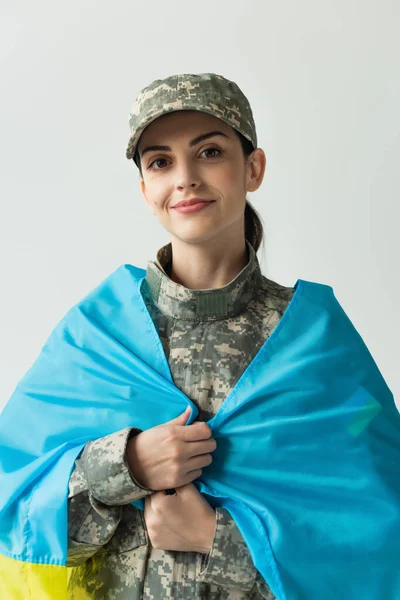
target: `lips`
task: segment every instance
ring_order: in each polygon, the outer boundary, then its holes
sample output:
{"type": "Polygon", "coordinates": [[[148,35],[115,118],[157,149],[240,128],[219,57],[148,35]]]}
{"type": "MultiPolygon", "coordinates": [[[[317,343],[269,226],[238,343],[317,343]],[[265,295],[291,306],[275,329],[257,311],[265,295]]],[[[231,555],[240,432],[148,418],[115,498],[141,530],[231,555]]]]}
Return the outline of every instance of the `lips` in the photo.
{"type": "Polygon", "coordinates": [[[182,201],[174,205],[173,206],[172,208],[182,207],[185,206],[189,206],[203,202],[212,202],[215,200],[211,200],[200,198],[193,198],[191,199],[182,201]]]}
{"type": "Polygon", "coordinates": [[[179,213],[183,215],[188,214],[192,214],[207,210],[211,205],[215,203],[214,201],[202,201],[198,202],[184,206],[173,207],[176,213],[179,213]]]}

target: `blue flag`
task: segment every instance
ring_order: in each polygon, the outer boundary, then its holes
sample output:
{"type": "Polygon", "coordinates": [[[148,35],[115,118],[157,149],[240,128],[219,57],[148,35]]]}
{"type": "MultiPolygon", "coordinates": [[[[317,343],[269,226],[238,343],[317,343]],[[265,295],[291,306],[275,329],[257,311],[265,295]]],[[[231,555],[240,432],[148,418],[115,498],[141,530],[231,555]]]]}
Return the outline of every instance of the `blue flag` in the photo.
{"type": "MultiPolygon", "coordinates": [[[[277,326],[208,424],[217,443],[212,462],[193,483],[213,507],[226,507],[238,525],[256,566],[278,600],[400,600],[400,417],[392,395],[368,349],[337,300],[330,286],[298,279],[293,298],[277,326]]],[[[140,292],[146,271],[131,265],[122,265],[69,311],[53,330],[32,367],[20,381],[0,417],[0,599],[37,598],[41,600],[67,598],[67,500],[69,479],[75,460],[87,442],[131,426],[145,430],[175,418],[189,405],[192,411],[187,426],[199,415],[195,404],[174,385],[162,344],[140,292]]],[[[133,503],[143,510],[143,499],[133,503]]]]}

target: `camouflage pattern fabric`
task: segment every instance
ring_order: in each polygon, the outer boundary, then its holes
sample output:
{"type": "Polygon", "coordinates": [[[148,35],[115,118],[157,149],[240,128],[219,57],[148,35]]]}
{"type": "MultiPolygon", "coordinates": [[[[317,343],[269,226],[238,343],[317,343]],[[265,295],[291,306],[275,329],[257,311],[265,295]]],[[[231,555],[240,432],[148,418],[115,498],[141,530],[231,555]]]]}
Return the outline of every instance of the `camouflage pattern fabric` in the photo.
{"type": "MultiPolygon", "coordinates": [[[[70,480],[69,503],[69,544],[68,565],[74,567],[71,571],[69,598],[76,600],[161,600],[165,599],[274,600],[273,593],[253,564],[249,551],[237,526],[227,510],[216,508],[216,527],[212,547],[209,554],[160,550],[152,547],[148,538],[143,512],[128,503],[154,492],[141,486],[131,475],[125,457],[125,449],[129,437],[137,434],[141,429],[129,428],[88,443],[76,461],[70,480]]],[[[199,411],[198,419],[207,421],[217,412],[224,400],[278,323],[293,295],[293,288],[281,286],[262,275],[256,254],[247,240],[248,263],[228,285],[207,292],[188,289],[172,281],[168,275],[171,262],[171,243],[158,250],[156,261],[149,261],[142,291],[146,304],[162,342],[175,384],[195,403],[199,411]]]]}
{"type": "Polygon", "coordinates": [[[125,156],[129,159],[133,158],[140,137],[144,129],[153,121],[162,115],[173,111],[186,110],[196,110],[210,114],[222,120],[237,130],[253,143],[255,149],[257,145],[257,135],[251,107],[246,97],[236,83],[214,73],[202,73],[198,74],[178,74],[170,76],[162,80],[158,79],[140,91],[134,102],[129,117],[129,125],[131,134],[125,156]]]}

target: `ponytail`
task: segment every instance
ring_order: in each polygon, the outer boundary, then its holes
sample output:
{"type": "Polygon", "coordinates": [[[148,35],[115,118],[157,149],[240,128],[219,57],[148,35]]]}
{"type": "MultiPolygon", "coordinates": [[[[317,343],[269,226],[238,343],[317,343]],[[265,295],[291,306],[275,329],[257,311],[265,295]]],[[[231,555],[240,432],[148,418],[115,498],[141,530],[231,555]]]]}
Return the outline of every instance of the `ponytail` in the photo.
{"type": "Polygon", "coordinates": [[[263,227],[260,216],[248,200],[246,200],[245,213],[244,212],[245,228],[245,237],[251,245],[256,252],[257,252],[263,240],[263,227]]]}

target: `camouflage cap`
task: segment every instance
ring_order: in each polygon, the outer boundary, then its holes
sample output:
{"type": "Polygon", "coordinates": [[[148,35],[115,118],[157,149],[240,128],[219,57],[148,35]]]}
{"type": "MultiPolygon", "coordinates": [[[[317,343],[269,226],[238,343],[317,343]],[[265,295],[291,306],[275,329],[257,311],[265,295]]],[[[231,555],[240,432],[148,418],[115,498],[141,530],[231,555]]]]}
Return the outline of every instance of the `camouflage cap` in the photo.
{"type": "Polygon", "coordinates": [[[242,134],[246,138],[252,142],[253,146],[257,148],[257,138],[255,125],[251,108],[247,99],[236,83],[214,73],[202,73],[198,74],[176,74],[163,79],[157,79],[139,92],[129,115],[129,123],[131,134],[125,156],[130,160],[134,156],[139,139],[145,128],[153,121],[162,115],[170,112],[184,110],[196,110],[210,114],[222,120],[242,134]]]}

